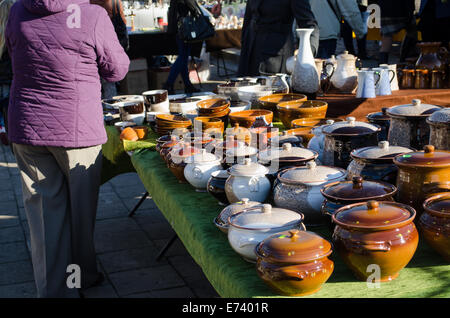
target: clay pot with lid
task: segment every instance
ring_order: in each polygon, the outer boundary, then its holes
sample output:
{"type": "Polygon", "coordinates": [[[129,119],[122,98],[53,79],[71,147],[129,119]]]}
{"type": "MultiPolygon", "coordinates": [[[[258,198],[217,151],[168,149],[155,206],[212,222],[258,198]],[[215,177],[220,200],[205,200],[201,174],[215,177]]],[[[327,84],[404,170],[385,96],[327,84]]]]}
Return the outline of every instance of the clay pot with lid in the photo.
{"type": "Polygon", "coordinates": [[[175,146],[181,142],[181,140],[175,136],[170,136],[170,140],[168,141],[167,141],[160,146],[160,150],[159,152],[162,159],[167,163],[167,157],[170,152],[174,146],[175,146]]]}
{"type": "Polygon", "coordinates": [[[214,220],[213,222],[223,233],[227,234],[229,226],[228,219],[230,216],[240,212],[246,209],[261,205],[261,202],[251,201],[247,198],[243,198],[242,200],[226,206],[214,220]]]}
{"type": "Polygon", "coordinates": [[[278,146],[281,147],[286,143],[290,143],[293,147],[303,147],[303,140],[301,136],[298,136],[293,134],[289,134],[288,131],[283,131],[280,135],[272,137],[269,143],[273,144],[277,144],[278,142],[278,146]]]}
{"type": "Polygon", "coordinates": [[[255,162],[257,161],[258,149],[253,147],[247,146],[243,142],[239,142],[238,147],[232,148],[227,150],[225,154],[225,158],[223,162],[223,165],[228,168],[236,164],[244,164],[246,159],[250,159],[255,162]]]}
{"type": "Polygon", "coordinates": [[[322,187],[329,183],[334,182],[341,181],[345,179],[347,175],[346,170],[333,167],[321,166],[317,166],[314,161],[310,161],[303,167],[297,167],[284,170],[279,173],[273,189],[273,201],[276,206],[296,211],[305,215],[305,224],[312,226],[322,225],[326,221],[321,213],[321,206],[324,199],[320,191],[322,187]]]}
{"type": "Polygon", "coordinates": [[[257,262],[256,266],[258,275],[264,282],[276,292],[282,295],[291,296],[304,296],[316,293],[329,278],[334,270],[334,263],[328,258],[332,252],[332,247],[330,243],[315,233],[307,231],[290,230],[275,234],[267,238],[258,244],[256,248],[257,262]]]}
{"type": "Polygon", "coordinates": [[[330,166],[334,166],[346,169],[352,159],[350,153],[355,149],[370,146],[376,146],[378,142],[378,134],[382,129],[377,125],[356,121],[355,117],[348,117],[345,122],[339,122],[323,127],[322,132],[325,136],[324,143],[323,157],[322,164],[330,166]]]}
{"type": "Polygon", "coordinates": [[[186,166],[185,159],[194,155],[200,153],[200,149],[191,146],[187,143],[183,143],[174,147],[166,157],[168,167],[177,179],[178,179],[179,183],[188,183],[184,175],[184,169],[186,166]]]}
{"type": "Polygon", "coordinates": [[[270,168],[270,173],[276,173],[281,170],[289,167],[300,166],[305,166],[308,162],[313,161],[319,156],[316,152],[305,148],[297,147],[292,146],[290,143],[284,143],[281,147],[277,148],[271,148],[260,152],[258,156],[260,163],[270,168]]]}
{"type": "Polygon", "coordinates": [[[375,124],[381,127],[381,130],[378,136],[380,141],[383,141],[388,139],[388,134],[390,123],[390,118],[387,114],[387,107],[383,107],[380,112],[377,112],[369,113],[366,117],[369,123],[375,124]]]}
{"type": "Polygon", "coordinates": [[[418,222],[418,226],[422,236],[431,247],[438,253],[443,256],[446,261],[450,263],[450,192],[446,193],[442,193],[428,198],[423,204],[423,212],[418,222]]]}
{"type": "Polygon", "coordinates": [[[379,282],[388,282],[398,277],[399,273],[411,260],[417,248],[419,236],[413,221],[416,215],[415,210],[409,206],[400,203],[384,201],[372,201],[358,203],[345,206],[338,210],[332,217],[333,221],[336,225],[333,235],[333,244],[343,260],[359,280],[366,281],[374,271],[368,266],[378,265],[380,272],[379,282]]]}
{"type": "Polygon", "coordinates": [[[222,166],[221,163],[221,159],[213,154],[206,152],[206,149],[202,149],[200,153],[186,158],[184,161],[186,165],[184,169],[184,176],[187,181],[195,188],[197,192],[206,192],[207,183],[212,173],[216,171],[221,170],[222,166]]]}
{"type": "Polygon", "coordinates": [[[268,168],[255,162],[252,162],[250,158],[246,158],[243,164],[237,164],[231,167],[229,170],[230,177],[226,180],[225,189],[226,195],[230,203],[238,202],[244,198],[248,198],[253,201],[264,202],[267,198],[271,189],[271,184],[269,180],[266,176],[268,172],[268,168]]]}
{"type": "Polygon", "coordinates": [[[209,179],[207,183],[207,187],[206,188],[208,193],[218,200],[219,205],[221,205],[225,206],[229,204],[229,202],[226,196],[225,189],[225,183],[229,176],[227,170],[219,170],[211,173],[211,177],[209,179]]]}
{"type": "Polygon", "coordinates": [[[232,248],[247,261],[255,263],[256,259],[255,249],[256,245],[268,237],[276,233],[294,229],[306,230],[303,224],[303,215],[296,212],[284,209],[273,207],[269,204],[265,204],[252,207],[232,215],[228,219],[229,226],[228,233],[228,239],[232,248]]]}
{"type": "Polygon", "coordinates": [[[418,149],[422,149],[429,142],[430,130],[426,120],[432,113],[441,109],[440,106],[426,104],[422,104],[419,99],[414,99],[411,104],[400,105],[391,107],[387,109],[387,115],[391,118],[389,131],[388,134],[388,140],[391,145],[407,147],[418,149]]]}
{"type": "Polygon", "coordinates": [[[431,145],[424,146],[424,151],[407,153],[408,154],[399,155],[394,158],[394,163],[398,166],[399,170],[396,187],[398,188],[397,201],[410,205],[417,211],[419,216],[422,211],[422,204],[431,194],[450,191],[450,151],[437,150],[431,145]]]}
{"type": "Polygon", "coordinates": [[[366,202],[370,200],[383,201],[394,201],[394,196],[398,189],[393,185],[385,182],[364,180],[362,177],[353,177],[351,181],[343,181],[330,183],[324,186],[320,191],[325,199],[322,204],[321,209],[322,214],[327,218],[327,222],[331,229],[334,229],[334,225],[332,222],[332,217],[336,212],[339,209],[347,205],[353,204],[361,202],[366,202]]]}
{"type": "Polygon", "coordinates": [[[352,160],[347,169],[349,178],[356,176],[361,176],[366,180],[375,180],[384,181],[389,183],[395,185],[397,180],[398,169],[393,161],[394,157],[398,155],[415,151],[414,149],[398,146],[391,146],[388,141],[380,141],[376,147],[366,147],[354,150],[351,153],[352,160]]]}
{"type": "Polygon", "coordinates": [[[430,133],[429,144],[435,146],[436,149],[443,150],[450,150],[450,108],[444,108],[446,109],[439,110],[435,112],[430,116],[426,120],[426,121],[430,128],[430,133]]]}

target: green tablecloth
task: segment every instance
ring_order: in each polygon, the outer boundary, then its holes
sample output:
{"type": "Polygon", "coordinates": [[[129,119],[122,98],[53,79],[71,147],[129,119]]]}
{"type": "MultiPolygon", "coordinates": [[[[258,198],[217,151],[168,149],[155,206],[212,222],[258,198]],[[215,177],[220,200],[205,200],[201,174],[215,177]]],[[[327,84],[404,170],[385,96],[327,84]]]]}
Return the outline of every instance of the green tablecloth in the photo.
{"type": "MultiPolygon", "coordinates": [[[[276,296],[260,279],[257,275],[254,264],[248,263],[233,251],[228,242],[226,235],[218,230],[213,224],[213,220],[222,209],[208,193],[198,193],[188,184],[179,184],[176,179],[156,152],[145,150],[139,150],[132,155],[132,162],[143,183],[157,205],[174,229],[190,254],[203,270],[206,276],[219,294],[223,297],[271,297],[276,296]]],[[[333,253],[332,257],[335,262],[335,269],[331,277],[319,292],[308,297],[336,298],[343,297],[353,298],[368,297],[380,298],[391,297],[450,297],[450,265],[445,263],[442,258],[433,251],[421,240],[418,249],[411,262],[401,272],[397,279],[388,283],[382,283],[379,289],[369,289],[366,283],[357,281],[341,260],[337,253],[333,253]]],[[[319,233],[329,240],[332,234],[323,228],[319,233]]]]}

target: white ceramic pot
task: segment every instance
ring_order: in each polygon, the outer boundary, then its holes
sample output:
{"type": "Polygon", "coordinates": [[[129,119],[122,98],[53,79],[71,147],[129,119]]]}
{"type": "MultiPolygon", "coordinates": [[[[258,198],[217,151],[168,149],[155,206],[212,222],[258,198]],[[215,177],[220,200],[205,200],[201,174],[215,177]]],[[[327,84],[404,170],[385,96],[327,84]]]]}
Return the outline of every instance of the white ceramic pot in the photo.
{"type": "Polygon", "coordinates": [[[322,162],[323,158],[324,144],[325,135],[322,133],[322,129],[327,125],[330,125],[334,123],[334,120],[327,120],[327,124],[314,128],[313,131],[314,136],[308,143],[307,148],[316,151],[318,154],[318,160],[322,162]]]}
{"type": "Polygon", "coordinates": [[[271,235],[287,230],[294,229],[306,230],[302,222],[303,218],[303,214],[292,211],[278,208],[274,208],[269,204],[265,204],[242,210],[244,211],[231,215],[228,219],[229,223],[228,236],[229,243],[234,250],[246,260],[250,262],[256,262],[256,256],[255,251],[256,245],[271,235]]]}
{"type": "Polygon", "coordinates": [[[252,162],[250,158],[246,158],[244,164],[237,164],[231,167],[230,172],[230,177],[226,180],[225,189],[226,195],[230,203],[234,203],[240,201],[244,198],[250,199],[251,201],[264,202],[267,198],[270,192],[271,184],[266,175],[269,171],[269,169],[255,162],[252,162]]]}
{"type": "Polygon", "coordinates": [[[306,166],[287,169],[280,173],[275,184],[273,192],[273,199],[276,206],[303,213],[305,217],[305,224],[315,226],[323,224],[325,221],[321,213],[321,208],[324,198],[320,191],[323,186],[329,183],[344,180],[348,173],[343,169],[325,166],[317,166],[315,162],[308,162],[306,166]]]}
{"type": "Polygon", "coordinates": [[[186,166],[184,170],[184,175],[187,181],[195,188],[197,192],[206,192],[206,187],[209,179],[212,173],[216,171],[221,170],[221,159],[213,154],[206,152],[206,149],[202,149],[201,153],[190,157],[185,160],[186,166]]]}

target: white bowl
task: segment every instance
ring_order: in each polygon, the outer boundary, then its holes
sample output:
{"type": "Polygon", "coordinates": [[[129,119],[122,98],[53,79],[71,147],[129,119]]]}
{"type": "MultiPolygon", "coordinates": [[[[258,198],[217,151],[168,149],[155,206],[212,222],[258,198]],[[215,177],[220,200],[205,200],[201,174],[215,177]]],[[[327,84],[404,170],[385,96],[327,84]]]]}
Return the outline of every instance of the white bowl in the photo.
{"type": "Polygon", "coordinates": [[[231,112],[229,113],[232,113],[240,111],[249,110],[251,107],[251,103],[247,101],[232,101],[231,104],[230,108],[231,112]],[[234,105],[236,106],[233,106],[234,105]]]}
{"type": "Polygon", "coordinates": [[[123,114],[121,115],[121,119],[124,121],[131,121],[137,124],[138,125],[142,125],[144,122],[146,115],[145,117],[145,112],[141,114],[123,114]]]}
{"type": "Polygon", "coordinates": [[[249,102],[253,104],[254,103],[261,97],[273,94],[273,88],[270,86],[261,86],[257,86],[239,87],[238,91],[239,100],[249,102]]]}
{"type": "Polygon", "coordinates": [[[193,110],[196,110],[197,106],[197,102],[201,101],[200,99],[196,98],[181,98],[183,99],[178,99],[170,101],[170,112],[185,114],[193,110]]]}

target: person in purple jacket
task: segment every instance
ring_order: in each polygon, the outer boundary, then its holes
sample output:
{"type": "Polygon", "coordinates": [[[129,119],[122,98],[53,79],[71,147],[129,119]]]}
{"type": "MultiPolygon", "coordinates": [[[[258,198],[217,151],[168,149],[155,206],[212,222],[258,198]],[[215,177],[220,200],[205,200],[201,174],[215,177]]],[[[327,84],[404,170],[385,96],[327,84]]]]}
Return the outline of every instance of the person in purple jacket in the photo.
{"type": "Polygon", "coordinates": [[[104,8],[89,4],[89,0],[18,0],[11,9],[6,30],[6,44],[12,60],[13,76],[8,113],[8,130],[21,175],[24,205],[30,230],[33,267],[38,297],[79,297],[78,290],[98,284],[103,279],[97,268],[93,236],[101,172],[101,145],[107,141],[103,120],[100,77],[112,82],[122,81],[128,71],[129,59],[119,42],[110,19],[104,8]]]}

